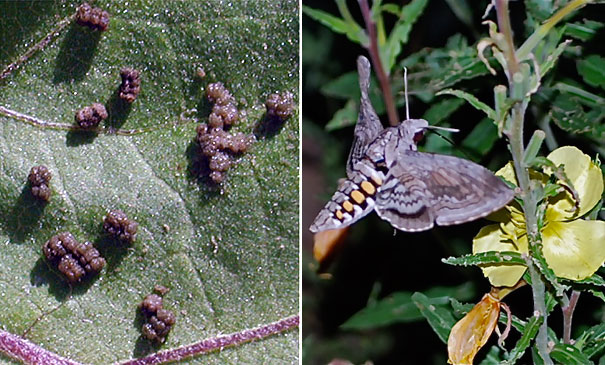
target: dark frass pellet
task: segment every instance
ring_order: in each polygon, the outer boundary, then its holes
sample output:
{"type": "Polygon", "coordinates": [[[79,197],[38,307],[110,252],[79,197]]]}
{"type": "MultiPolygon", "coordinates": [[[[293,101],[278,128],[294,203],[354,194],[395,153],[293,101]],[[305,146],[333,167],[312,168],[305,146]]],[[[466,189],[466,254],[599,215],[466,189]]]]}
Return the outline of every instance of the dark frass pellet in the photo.
{"type": "Polygon", "coordinates": [[[33,196],[39,199],[47,202],[49,201],[51,192],[49,186],[50,181],[52,177],[50,172],[47,167],[43,165],[39,165],[31,168],[28,178],[28,180],[31,185],[31,191],[33,196]]]}
{"type": "Polygon", "coordinates": [[[107,119],[108,115],[107,111],[104,105],[99,103],[95,103],[90,106],[85,107],[75,113],[75,120],[78,125],[82,128],[88,129],[89,128],[97,127],[101,121],[107,119]]]}
{"type": "Polygon", "coordinates": [[[136,99],[139,94],[140,90],[140,75],[139,71],[132,68],[124,68],[120,71],[120,75],[122,80],[119,93],[120,98],[128,103],[132,103],[136,99]]]}
{"type": "Polygon", "coordinates": [[[99,8],[93,7],[87,3],[84,3],[78,7],[76,14],[76,22],[80,25],[88,27],[94,30],[105,31],[109,24],[109,13],[99,8]]]}
{"type": "Polygon", "coordinates": [[[117,239],[125,243],[131,244],[135,240],[138,227],[138,223],[135,221],[128,218],[125,213],[120,210],[112,210],[104,217],[103,228],[105,231],[113,236],[117,239]]]}
{"type": "Polygon", "coordinates": [[[289,92],[286,92],[281,94],[271,94],[265,102],[267,117],[272,119],[276,119],[282,122],[289,118],[292,115],[294,106],[293,101],[293,94],[289,92]]]}
{"type": "Polygon", "coordinates": [[[52,237],[43,245],[43,253],[49,263],[58,269],[70,283],[78,283],[87,275],[98,274],[103,268],[105,264],[105,260],[93,246],[90,242],[79,243],[70,232],[63,232],[52,237]]]}
{"type": "Polygon", "coordinates": [[[165,342],[166,338],[175,322],[176,319],[174,313],[163,308],[163,302],[162,297],[156,294],[148,294],[139,306],[145,318],[145,322],[142,327],[143,336],[154,343],[159,344],[165,342]]]}
{"type": "Polygon", "coordinates": [[[232,165],[234,157],[247,151],[252,141],[250,136],[247,136],[242,133],[232,134],[220,128],[213,128],[209,125],[201,124],[197,128],[197,141],[200,146],[202,154],[208,163],[208,167],[210,171],[208,175],[214,183],[218,184],[224,181],[225,173],[232,165]]]}

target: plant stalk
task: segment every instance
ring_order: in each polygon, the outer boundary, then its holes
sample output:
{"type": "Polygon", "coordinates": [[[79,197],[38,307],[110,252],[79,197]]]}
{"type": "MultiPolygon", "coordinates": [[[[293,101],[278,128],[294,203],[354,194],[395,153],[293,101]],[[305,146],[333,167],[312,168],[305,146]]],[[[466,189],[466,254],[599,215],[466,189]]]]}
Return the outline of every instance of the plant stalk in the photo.
{"type": "Polygon", "coordinates": [[[573,290],[568,304],[562,308],[564,324],[563,333],[563,340],[565,344],[572,344],[571,340],[571,336],[572,320],[574,311],[581,292],[573,290]]]}
{"type": "MultiPolygon", "coordinates": [[[[529,171],[523,163],[524,151],[523,137],[524,127],[524,116],[529,100],[529,96],[524,96],[522,101],[516,103],[511,110],[511,121],[510,128],[506,134],[508,138],[515,171],[521,192],[528,241],[530,249],[530,253],[540,249],[540,234],[537,221],[537,203],[535,196],[531,192],[532,188],[530,184],[529,171]]],[[[536,345],[540,356],[547,365],[553,364],[548,349],[547,314],[545,300],[545,285],[538,269],[529,256],[526,261],[532,281],[532,290],[535,315],[543,318],[536,340],[536,345]]],[[[515,52],[508,8],[508,0],[496,0],[496,8],[499,32],[503,34],[507,46],[504,52],[508,70],[507,74],[509,81],[509,96],[516,95],[514,76],[519,70],[519,64],[515,52]]]]}
{"type": "Polygon", "coordinates": [[[384,69],[380,56],[377,39],[376,29],[376,25],[372,19],[372,14],[367,0],[359,0],[360,7],[365,23],[369,41],[368,50],[378,78],[383,95],[388,117],[389,123],[392,126],[397,126],[399,123],[399,119],[388,77],[384,69]]]}

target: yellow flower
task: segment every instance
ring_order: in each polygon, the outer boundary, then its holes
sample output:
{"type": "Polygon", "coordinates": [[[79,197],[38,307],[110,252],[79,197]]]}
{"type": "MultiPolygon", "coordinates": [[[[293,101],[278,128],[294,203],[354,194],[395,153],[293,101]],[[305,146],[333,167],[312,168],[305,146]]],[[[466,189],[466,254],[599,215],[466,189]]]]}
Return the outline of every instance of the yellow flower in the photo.
{"type": "MultiPolygon", "coordinates": [[[[573,199],[567,191],[561,192],[556,196],[548,199],[542,231],[542,252],[549,266],[558,277],[574,280],[580,280],[592,276],[605,262],[605,222],[579,219],[592,209],[601,198],[603,191],[603,175],[599,167],[591,161],[590,157],[573,146],[564,146],[550,153],[547,158],[557,166],[563,164],[566,175],[571,181],[580,199],[579,209],[574,210],[575,204],[573,199]]],[[[511,203],[506,209],[491,217],[501,223],[483,227],[473,240],[473,253],[492,251],[514,251],[522,253],[528,253],[528,242],[523,212],[516,203],[511,203]]],[[[525,265],[487,265],[483,267],[484,274],[494,286],[513,286],[523,275],[526,269],[525,265]]],[[[510,181],[516,181],[512,165],[510,163],[496,173],[510,181]]],[[[532,178],[545,182],[548,176],[532,172],[532,178]]]]}

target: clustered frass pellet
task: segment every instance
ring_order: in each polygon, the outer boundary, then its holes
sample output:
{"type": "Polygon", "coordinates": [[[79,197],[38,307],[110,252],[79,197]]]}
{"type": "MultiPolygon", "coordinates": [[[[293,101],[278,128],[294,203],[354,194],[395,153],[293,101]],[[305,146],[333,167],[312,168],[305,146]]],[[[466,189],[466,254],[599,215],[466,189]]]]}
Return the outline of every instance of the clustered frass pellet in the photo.
{"type": "Polygon", "coordinates": [[[93,7],[87,3],[84,3],[78,7],[76,14],[76,22],[80,25],[88,27],[94,30],[105,31],[109,24],[109,14],[108,12],[96,7],[93,7]]]}
{"type": "Polygon", "coordinates": [[[265,103],[267,119],[268,118],[282,123],[292,115],[294,106],[293,101],[293,94],[290,92],[285,92],[280,94],[278,93],[271,94],[268,98],[265,103]]]}
{"type": "Polygon", "coordinates": [[[174,313],[163,308],[163,302],[162,297],[156,294],[148,294],[139,306],[145,318],[145,322],[142,327],[143,336],[154,343],[159,344],[165,342],[165,340],[176,320],[174,313]]]}
{"type": "Polygon", "coordinates": [[[58,269],[70,283],[78,283],[87,275],[97,274],[102,270],[105,265],[106,261],[93,246],[90,242],[79,243],[70,232],[63,232],[52,237],[43,245],[43,253],[49,263],[58,269]]]}
{"type": "Polygon", "coordinates": [[[140,92],[140,72],[132,68],[124,68],[120,71],[120,75],[122,80],[119,91],[119,97],[128,103],[133,103],[139,94],[140,92]]]}
{"type": "Polygon", "coordinates": [[[75,120],[78,125],[82,128],[87,129],[97,127],[101,121],[105,120],[108,116],[107,110],[103,104],[95,103],[90,106],[87,106],[76,112],[75,116],[75,120]]]}
{"type": "Polygon", "coordinates": [[[28,178],[28,180],[31,185],[31,191],[33,196],[41,200],[48,202],[50,198],[51,191],[49,185],[52,176],[50,172],[47,167],[43,165],[39,165],[31,168],[28,178]]]}
{"type": "Polygon", "coordinates": [[[125,213],[120,210],[113,210],[108,212],[103,221],[103,229],[108,233],[120,241],[129,244],[133,243],[136,237],[138,226],[137,222],[128,218],[125,213]]]}
{"type": "Polygon", "coordinates": [[[231,94],[222,83],[218,82],[207,85],[206,93],[208,98],[214,105],[207,124],[200,124],[197,128],[197,140],[202,151],[202,155],[208,160],[208,166],[211,171],[208,175],[214,183],[220,183],[224,181],[226,171],[231,167],[233,158],[237,155],[241,154],[247,150],[251,144],[251,137],[241,133],[231,134],[227,130],[239,120],[239,113],[235,104],[235,100],[231,94]]]}

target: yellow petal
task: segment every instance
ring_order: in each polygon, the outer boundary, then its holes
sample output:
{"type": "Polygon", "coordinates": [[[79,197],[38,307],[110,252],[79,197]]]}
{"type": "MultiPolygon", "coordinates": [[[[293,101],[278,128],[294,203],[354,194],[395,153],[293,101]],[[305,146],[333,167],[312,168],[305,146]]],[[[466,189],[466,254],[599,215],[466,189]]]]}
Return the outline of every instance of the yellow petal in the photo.
{"type": "Polygon", "coordinates": [[[564,170],[567,176],[571,181],[580,198],[580,209],[575,213],[571,211],[575,205],[571,195],[567,192],[563,192],[551,200],[552,204],[547,208],[547,220],[551,221],[556,220],[560,221],[582,216],[592,209],[601,198],[603,191],[603,175],[601,169],[592,162],[590,157],[575,147],[571,146],[565,146],[557,149],[550,153],[547,157],[558,166],[564,163],[564,170]]]}
{"type": "Polygon", "coordinates": [[[479,303],[478,303],[459,321],[453,327],[448,338],[448,362],[452,364],[472,364],[475,355],[488,340],[495,328],[498,320],[500,309],[500,302],[489,294],[486,294],[479,303]]]}
{"type": "MultiPolygon", "coordinates": [[[[528,248],[527,239],[525,235],[515,241],[511,240],[511,236],[501,229],[499,225],[489,225],[482,228],[473,240],[473,253],[478,253],[490,251],[514,251],[524,253],[528,253],[528,248]]],[[[526,269],[525,265],[511,265],[495,264],[482,266],[483,273],[489,280],[493,286],[514,286],[522,277],[526,269]]],[[[512,223],[508,223],[504,226],[506,231],[513,231],[512,223]]]]}
{"type": "Polygon", "coordinates": [[[514,167],[512,161],[509,161],[506,165],[499,169],[495,174],[496,176],[500,176],[504,178],[506,180],[518,186],[518,182],[516,178],[516,173],[515,175],[514,167]]]}
{"type": "Polygon", "coordinates": [[[569,222],[549,222],[542,232],[543,238],[543,254],[550,268],[552,268],[557,276],[573,280],[579,280],[587,278],[596,272],[605,262],[605,221],[588,221],[579,219],[569,222]]]}

